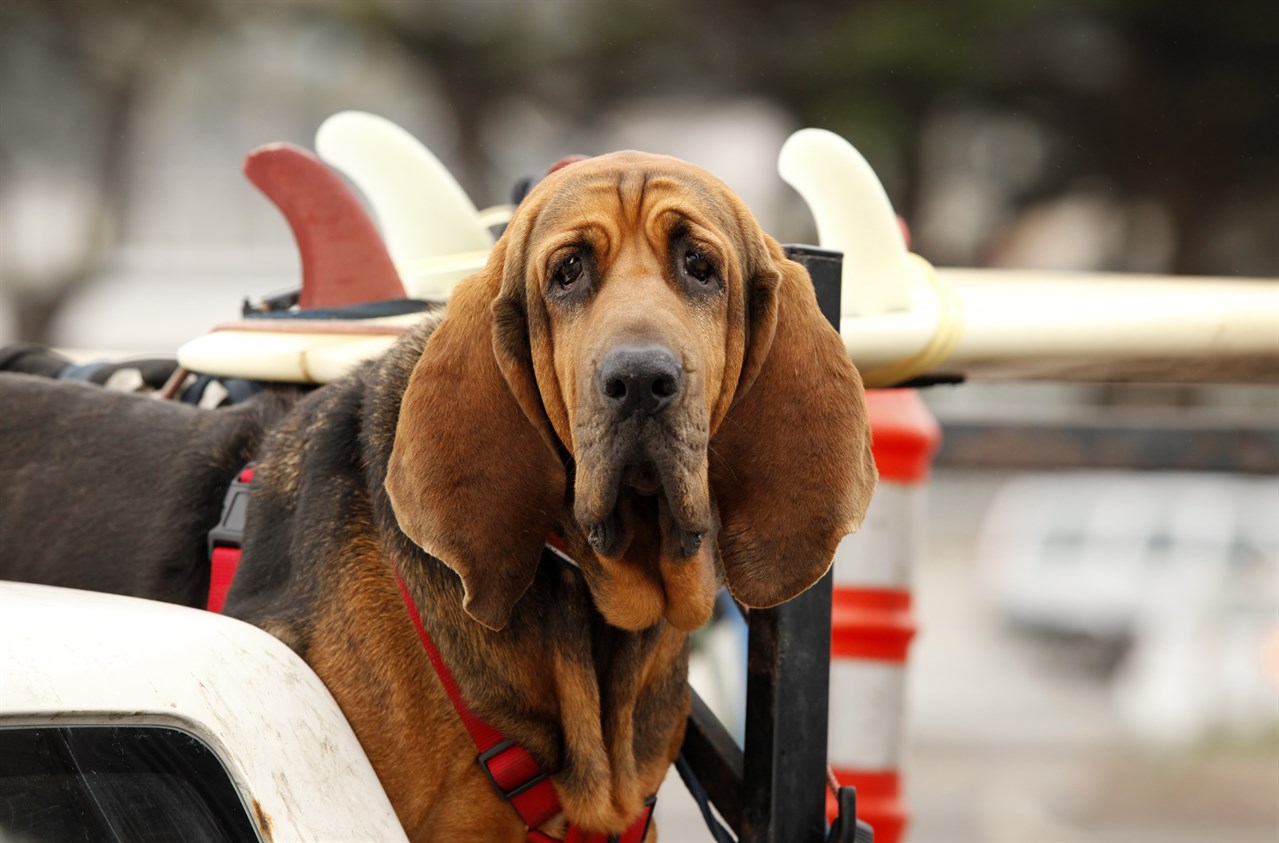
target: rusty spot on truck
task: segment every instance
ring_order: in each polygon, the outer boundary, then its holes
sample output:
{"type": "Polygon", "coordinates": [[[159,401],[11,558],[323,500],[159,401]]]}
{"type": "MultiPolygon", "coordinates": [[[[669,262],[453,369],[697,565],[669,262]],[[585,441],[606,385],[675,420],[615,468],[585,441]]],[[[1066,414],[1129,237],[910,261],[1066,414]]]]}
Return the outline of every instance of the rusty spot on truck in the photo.
{"type": "Polygon", "coordinates": [[[269,843],[273,840],[273,837],[270,817],[263,809],[258,800],[254,799],[252,804],[254,816],[263,839],[269,843]]]}

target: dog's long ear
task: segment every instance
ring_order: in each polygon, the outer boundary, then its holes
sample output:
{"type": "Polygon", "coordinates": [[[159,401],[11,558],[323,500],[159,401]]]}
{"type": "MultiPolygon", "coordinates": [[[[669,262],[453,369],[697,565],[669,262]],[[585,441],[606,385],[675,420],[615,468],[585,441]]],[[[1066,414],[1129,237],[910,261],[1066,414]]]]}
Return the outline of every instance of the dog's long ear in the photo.
{"type": "Polygon", "coordinates": [[[810,277],[802,266],[787,259],[774,239],[764,236],[764,250],[746,283],[748,345],[735,399],[711,444],[711,479],[721,520],[719,545],[729,591],[744,605],[760,608],[776,605],[806,590],[827,571],[840,538],[860,526],[878,477],[870,449],[863,388],[859,374],[849,360],[840,337],[820,313],[810,277]]]}
{"type": "MultiPolygon", "coordinates": [[[[545,540],[558,515],[564,495],[565,473],[534,384],[521,305],[501,298],[506,243],[499,243],[484,270],[460,283],[451,297],[445,317],[431,336],[404,393],[385,485],[400,528],[411,540],[459,574],[465,590],[463,607],[475,620],[495,630],[506,626],[514,606],[532,582],[545,540]]],[[[523,272],[514,266],[504,272],[523,272]]]]}

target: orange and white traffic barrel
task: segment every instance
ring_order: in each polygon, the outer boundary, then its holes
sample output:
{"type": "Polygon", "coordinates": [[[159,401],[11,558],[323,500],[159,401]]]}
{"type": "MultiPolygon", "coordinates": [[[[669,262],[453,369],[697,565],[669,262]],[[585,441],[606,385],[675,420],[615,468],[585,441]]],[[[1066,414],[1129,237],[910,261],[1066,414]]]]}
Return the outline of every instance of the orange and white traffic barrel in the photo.
{"type": "MultiPolygon", "coordinates": [[[[834,567],[828,757],[839,785],[856,787],[858,817],[873,826],[876,843],[899,843],[908,819],[900,784],[907,656],[916,629],[912,612],[911,577],[924,525],[923,494],[931,463],[940,442],[940,427],[914,389],[867,390],[872,447],[881,480],[860,531],[845,538],[836,551],[834,567]]],[[[833,821],[834,798],[827,801],[833,821]]]]}

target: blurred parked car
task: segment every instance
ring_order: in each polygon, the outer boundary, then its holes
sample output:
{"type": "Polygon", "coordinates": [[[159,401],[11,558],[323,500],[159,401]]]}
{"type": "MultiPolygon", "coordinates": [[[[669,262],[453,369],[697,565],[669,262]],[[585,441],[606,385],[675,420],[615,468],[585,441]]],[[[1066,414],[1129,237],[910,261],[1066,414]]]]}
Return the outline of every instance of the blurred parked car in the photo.
{"type": "Polygon", "coordinates": [[[1185,743],[1212,732],[1257,733],[1279,725],[1279,687],[1263,666],[1265,648],[1279,626],[1279,478],[1207,474],[1084,472],[1027,475],[1010,481],[996,494],[980,529],[978,549],[985,586],[1000,614],[1019,627],[1110,644],[1121,654],[1112,682],[1119,713],[1137,736],[1162,743],[1185,743]]]}

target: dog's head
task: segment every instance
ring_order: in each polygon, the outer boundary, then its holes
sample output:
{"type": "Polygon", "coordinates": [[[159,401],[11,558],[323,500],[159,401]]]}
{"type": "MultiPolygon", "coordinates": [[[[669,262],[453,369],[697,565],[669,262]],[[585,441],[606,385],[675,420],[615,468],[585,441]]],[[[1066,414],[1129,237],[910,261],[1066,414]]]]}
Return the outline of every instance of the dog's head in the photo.
{"type": "Polygon", "coordinates": [[[559,526],[577,550],[596,605],[609,622],[626,629],[644,629],[663,617],[681,629],[694,629],[709,617],[720,566],[733,596],[752,608],[775,605],[805,590],[827,570],[839,539],[859,525],[875,483],[861,383],[837,335],[818,311],[811,280],[758,225],[744,204],[713,176],[677,159],[627,152],[584,160],[550,174],[522,203],[483,271],[459,284],[405,389],[386,485],[400,527],[413,541],[461,575],[467,612],[486,626],[501,629],[532,580],[548,533],[559,526]]]}

